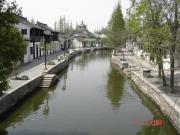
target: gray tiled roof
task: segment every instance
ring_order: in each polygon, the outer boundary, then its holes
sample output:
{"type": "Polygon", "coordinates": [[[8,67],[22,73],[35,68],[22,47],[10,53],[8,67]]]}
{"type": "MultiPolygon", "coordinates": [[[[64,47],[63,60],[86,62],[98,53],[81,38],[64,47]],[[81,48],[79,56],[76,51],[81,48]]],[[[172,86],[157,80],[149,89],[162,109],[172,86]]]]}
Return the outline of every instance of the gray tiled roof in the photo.
{"type": "Polygon", "coordinates": [[[54,30],[48,26],[48,25],[41,22],[37,22],[37,26],[41,27],[42,29],[47,30],[51,32],[58,32],[54,30]]]}
{"type": "Polygon", "coordinates": [[[96,38],[92,33],[86,30],[87,31],[77,32],[71,37],[74,38],[96,38]]]}
{"type": "Polygon", "coordinates": [[[21,16],[17,16],[17,18],[19,22],[24,24],[30,27],[30,28],[34,28],[44,30],[42,28],[38,26],[33,24],[26,18],[21,16]]]}

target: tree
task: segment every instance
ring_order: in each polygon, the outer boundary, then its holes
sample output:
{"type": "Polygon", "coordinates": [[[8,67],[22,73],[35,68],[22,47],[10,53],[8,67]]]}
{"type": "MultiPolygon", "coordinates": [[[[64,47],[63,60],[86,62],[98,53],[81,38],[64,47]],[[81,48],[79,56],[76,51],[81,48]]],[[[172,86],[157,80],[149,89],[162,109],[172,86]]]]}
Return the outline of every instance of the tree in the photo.
{"type": "Polygon", "coordinates": [[[163,61],[163,53],[164,49],[162,45],[166,38],[166,26],[164,22],[162,11],[162,5],[161,5],[156,1],[158,0],[142,0],[138,3],[136,3],[136,12],[132,15],[135,19],[136,17],[136,21],[132,20],[130,20],[130,24],[135,27],[135,28],[131,30],[138,30],[137,28],[142,28],[141,31],[143,34],[145,40],[144,41],[144,48],[150,55],[151,56],[155,57],[157,65],[158,65],[159,73],[159,77],[163,76],[162,77],[163,81],[163,85],[166,86],[166,81],[164,72],[163,61]],[[136,22],[141,22],[141,26],[137,26],[136,22]],[[135,23],[135,25],[132,24],[135,23]]]}
{"type": "Polygon", "coordinates": [[[125,23],[123,17],[123,15],[121,9],[120,4],[118,3],[113,12],[110,20],[108,24],[108,37],[109,45],[118,48],[116,47],[121,47],[125,44],[126,40],[126,36],[125,23]]]}
{"type": "Polygon", "coordinates": [[[16,3],[14,2],[9,3],[4,0],[1,0],[0,3],[0,46],[0,91],[5,90],[7,90],[9,87],[7,79],[12,72],[13,70],[13,63],[15,63],[22,59],[23,56],[25,52],[25,48],[26,46],[23,41],[22,37],[19,32],[15,27],[15,24],[18,23],[17,16],[15,15],[20,15],[21,13],[21,9],[18,8],[16,3]]]}
{"type": "Polygon", "coordinates": [[[36,24],[34,18],[32,18],[31,21],[31,23],[35,25],[36,24]]]}
{"type": "Polygon", "coordinates": [[[54,25],[54,30],[58,31],[56,30],[58,30],[57,23],[55,20],[54,25]]]}
{"type": "Polygon", "coordinates": [[[58,29],[60,32],[64,32],[64,19],[60,16],[58,24],[58,29]]]}
{"type": "MultiPolygon", "coordinates": [[[[66,17],[64,16],[60,16],[58,23],[57,21],[57,26],[56,27],[58,31],[66,33],[71,32],[75,31],[73,30],[73,26],[72,21],[70,21],[66,20],[66,17]]],[[[56,24],[56,21],[55,22],[56,24]]]]}
{"type": "Polygon", "coordinates": [[[178,45],[178,31],[180,27],[180,0],[160,0],[160,2],[158,2],[162,5],[163,9],[163,14],[167,24],[169,33],[168,36],[169,47],[170,53],[170,71],[171,69],[170,76],[170,86],[173,93],[174,91],[174,79],[175,57],[176,48],[178,45]]]}
{"type": "Polygon", "coordinates": [[[69,26],[70,31],[73,31],[73,25],[71,20],[70,24],[70,28],[69,26]]]}
{"type": "Polygon", "coordinates": [[[164,52],[166,48],[163,44],[165,41],[167,37],[166,33],[167,33],[166,29],[166,25],[164,22],[162,11],[162,5],[161,5],[155,0],[147,0],[143,2],[146,6],[146,10],[144,24],[144,30],[146,37],[146,46],[147,50],[150,54],[151,55],[155,55],[157,66],[158,64],[159,73],[159,77],[163,76],[162,77],[163,81],[163,86],[166,86],[166,82],[164,70],[163,61],[164,52]]]}
{"type": "Polygon", "coordinates": [[[142,0],[138,1],[134,0],[131,0],[132,4],[132,5],[129,11],[129,27],[134,35],[135,31],[140,31],[141,35],[140,36],[145,38],[144,42],[146,46],[146,51],[147,51],[152,55],[154,55],[159,68],[159,76],[161,76],[161,70],[162,72],[164,86],[166,84],[165,81],[163,66],[163,60],[162,58],[164,54],[162,53],[165,51],[169,51],[170,57],[170,82],[171,92],[174,92],[174,81],[175,61],[176,49],[178,46],[178,30],[180,26],[180,0],[142,0]]]}
{"type": "Polygon", "coordinates": [[[141,9],[139,5],[135,0],[131,0],[131,5],[129,9],[127,9],[128,17],[128,19],[126,21],[126,28],[128,32],[129,40],[136,41],[138,37],[141,37],[143,28],[141,19],[140,18],[140,14],[143,14],[138,10],[141,9]]]}

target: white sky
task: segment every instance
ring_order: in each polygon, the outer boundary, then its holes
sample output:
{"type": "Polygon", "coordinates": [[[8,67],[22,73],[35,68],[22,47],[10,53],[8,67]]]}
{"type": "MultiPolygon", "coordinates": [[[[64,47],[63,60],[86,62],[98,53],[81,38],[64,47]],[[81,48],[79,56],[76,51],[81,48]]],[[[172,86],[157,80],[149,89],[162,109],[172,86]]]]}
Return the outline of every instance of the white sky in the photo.
{"type": "MultiPolygon", "coordinates": [[[[28,18],[30,21],[32,17],[34,19],[47,24],[51,27],[54,28],[54,22],[60,18],[58,17],[65,15],[67,20],[72,20],[73,24],[74,27],[77,21],[78,25],[83,19],[84,23],[88,25],[88,29],[93,32],[95,29],[99,29],[105,26],[107,26],[107,24],[115,6],[118,0],[16,0],[16,1],[20,7],[22,7],[23,16],[28,18]]],[[[124,16],[125,16],[126,12],[126,10],[129,6],[129,0],[121,0],[121,5],[124,16]]],[[[11,0],[6,0],[9,1],[13,1],[11,0]]]]}

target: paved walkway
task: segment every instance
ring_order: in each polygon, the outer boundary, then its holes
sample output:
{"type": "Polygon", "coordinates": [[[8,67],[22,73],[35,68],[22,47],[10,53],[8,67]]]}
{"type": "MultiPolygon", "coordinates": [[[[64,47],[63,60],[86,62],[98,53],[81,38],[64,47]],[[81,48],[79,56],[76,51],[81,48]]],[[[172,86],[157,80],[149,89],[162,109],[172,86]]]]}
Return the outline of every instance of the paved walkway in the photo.
{"type": "MultiPolygon", "coordinates": [[[[139,57],[134,55],[134,54],[128,52],[126,53],[125,54],[125,58],[133,67],[133,69],[131,69],[143,77],[143,71],[142,73],[143,68],[147,68],[152,70],[151,75],[152,73],[152,77],[150,78],[143,78],[145,79],[162,91],[162,93],[166,94],[166,95],[174,101],[174,105],[176,105],[177,104],[180,108],[180,71],[176,71],[175,74],[175,93],[170,93],[170,87],[166,87],[166,88],[162,86],[162,79],[158,77],[158,70],[156,65],[145,60],[139,57]]],[[[166,71],[166,80],[169,85],[170,76],[170,72],[168,71],[166,71]]],[[[121,59],[119,58],[123,56],[118,56],[117,59],[121,59]]]]}
{"type": "MultiPolygon", "coordinates": [[[[33,79],[41,75],[42,75],[42,74],[45,70],[44,57],[42,57],[40,58],[32,61],[32,62],[25,65],[20,66],[19,71],[19,77],[21,77],[25,75],[29,77],[29,80],[18,80],[12,79],[15,77],[10,77],[9,82],[9,86],[10,86],[9,90],[6,91],[6,93],[10,93],[19,87],[20,87],[32,79],[33,79]]],[[[62,51],[60,52],[58,52],[47,56],[47,62],[50,61],[52,61],[58,63],[58,60],[57,59],[59,55],[63,55],[64,52],[62,51]]],[[[71,49],[69,49],[69,54],[75,52],[71,49]]],[[[47,65],[48,70],[51,67],[55,65],[47,65]]],[[[77,51],[81,49],[76,49],[76,51],[77,51]]],[[[85,49],[89,49],[91,48],[87,48],[85,49]]]]}
{"type": "MultiPolygon", "coordinates": [[[[31,62],[20,66],[19,71],[20,69],[20,73],[21,72],[28,70],[37,65],[41,64],[45,62],[45,57],[43,56],[39,58],[34,60],[31,62]]],[[[61,54],[65,52],[61,51],[59,52],[57,52],[50,55],[47,55],[47,61],[51,61],[52,60],[57,59],[57,57],[61,54]]]]}
{"type": "MultiPolygon", "coordinates": [[[[41,59],[37,59],[32,62],[25,65],[20,66],[19,70],[20,74],[19,75],[20,77],[24,75],[27,75],[29,78],[29,80],[16,80],[12,79],[14,78],[13,76],[9,79],[9,83],[10,89],[7,91],[5,92],[10,93],[17,88],[23,85],[32,79],[37,77],[38,76],[42,75],[42,74],[45,70],[44,57],[39,58],[41,59]]],[[[58,52],[47,56],[47,61],[52,61],[57,62],[57,60],[58,56],[62,54],[64,52],[58,52]]],[[[47,65],[47,68],[51,68],[53,66],[51,65],[47,65]]]]}

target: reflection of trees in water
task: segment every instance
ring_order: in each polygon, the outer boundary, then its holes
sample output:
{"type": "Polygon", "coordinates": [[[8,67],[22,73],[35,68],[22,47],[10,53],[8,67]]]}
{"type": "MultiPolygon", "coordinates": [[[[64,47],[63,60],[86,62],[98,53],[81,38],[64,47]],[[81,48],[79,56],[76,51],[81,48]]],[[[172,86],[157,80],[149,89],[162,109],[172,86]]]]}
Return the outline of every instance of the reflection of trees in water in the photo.
{"type": "Polygon", "coordinates": [[[0,128],[0,135],[8,135],[8,130],[7,132],[5,128],[5,130],[1,130],[0,128]]]}
{"type": "Polygon", "coordinates": [[[113,109],[118,109],[120,105],[120,101],[123,94],[124,82],[124,77],[117,69],[113,68],[111,68],[111,70],[108,75],[107,90],[107,95],[110,101],[111,101],[111,106],[112,104],[113,109]]]}
{"type": "Polygon", "coordinates": [[[6,129],[9,125],[13,126],[14,124],[24,122],[24,118],[26,118],[34,112],[35,112],[39,109],[41,105],[44,105],[44,109],[41,113],[48,117],[49,109],[48,101],[50,97],[47,89],[42,89],[40,90],[39,90],[33,94],[28,98],[26,100],[22,101],[23,103],[17,107],[17,109],[12,113],[5,119],[1,122],[0,123],[0,135],[5,135],[6,131],[6,129]]]}
{"type": "Polygon", "coordinates": [[[178,134],[171,124],[169,122],[163,115],[162,113],[156,105],[151,101],[142,93],[138,90],[137,86],[136,86],[133,84],[132,83],[133,91],[134,89],[141,100],[143,105],[147,107],[151,112],[154,115],[153,120],[161,119],[164,120],[165,124],[162,126],[152,126],[142,125],[141,129],[135,134],[138,135],[178,135],[178,134]]]}
{"type": "Polygon", "coordinates": [[[84,53],[80,55],[80,56],[76,58],[74,64],[79,67],[82,69],[80,70],[85,70],[86,66],[88,66],[88,62],[89,63],[96,60],[102,59],[106,59],[110,57],[110,51],[108,50],[100,50],[102,51],[97,51],[89,53],[84,53]]]}

